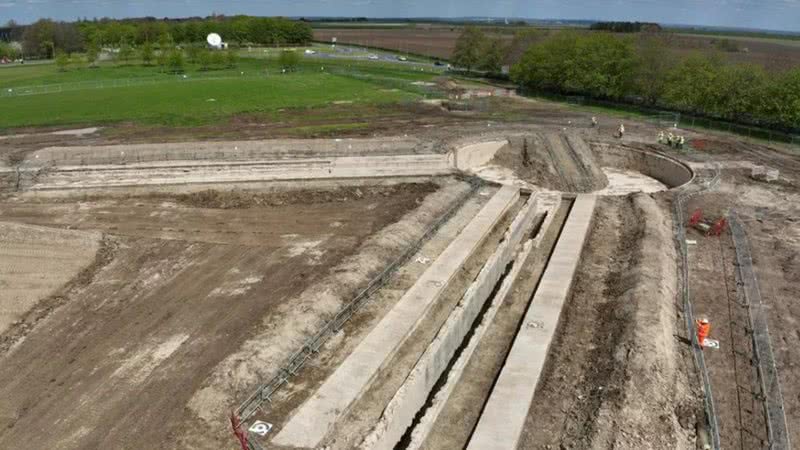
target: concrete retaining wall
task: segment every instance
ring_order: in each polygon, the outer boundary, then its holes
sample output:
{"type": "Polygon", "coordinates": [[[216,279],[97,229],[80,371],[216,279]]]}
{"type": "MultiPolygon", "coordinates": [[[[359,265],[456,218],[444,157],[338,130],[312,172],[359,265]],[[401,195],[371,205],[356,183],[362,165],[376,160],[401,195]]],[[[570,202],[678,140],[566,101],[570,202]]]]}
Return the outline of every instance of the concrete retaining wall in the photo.
{"type": "Polygon", "coordinates": [[[589,195],[579,195],[574,204],[528,310],[505,363],[468,445],[467,450],[515,450],[517,446],[551,343],[558,325],[562,307],[569,294],[582,251],[592,220],[596,197],[589,195]]]}
{"type": "Polygon", "coordinates": [[[593,143],[592,148],[600,162],[601,166],[618,168],[637,171],[657,180],[671,188],[678,187],[691,181],[694,175],[692,171],[687,165],[668,157],[654,153],[602,143],[593,143]]]}
{"type": "MultiPolygon", "coordinates": [[[[33,185],[24,187],[33,190],[75,189],[204,183],[233,183],[242,182],[357,178],[446,175],[454,170],[449,166],[446,155],[426,154],[364,157],[346,157],[228,162],[187,161],[173,162],[142,163],[127,165],[62,166],[46,169],[33,185]]],[[[33,172],[38,169],[26,169],[33,172]]]]}
{"type": "Polygon", "coordinates": [[[94,146],[50,147],[35,152],[28,156],[24,164],[33,166],[52,165],[128,164],[143,162],[187,160],[235,160],[316,157],[351,156],[373,156],[422,153],[420,143],[417,139],[400,137],[374,139],[294,139],[242,141],[196,142],[94,146]]]}
{"type": "Polygon", "coordinates": [[[361,449],[392,450],[399,441],[419,410],[423,407],[431,391],[473,325],[475,320],[489,298],[508,265],[512,261],[525,234],[529,229],[537,210],[535,197],[531,197],[507,230],[504,239],[495,252],[487,261],[474,281],[417,363],[411,373],[386,407],[379,421],[371,432],[360,445],[361,449]]]}
{"type": "Polygon", "coordinates": [[[312,396],[299,408],[274,439],[274,444],[292,447],[311,448],[318,447],[335,423],[370,386],[379,372],[392,358],[416,329],[463,265],[476,250],[520,196],[517,188],[502,187],[431,265],[397,303],[312,396]]]}
{"type": "Polygon", "coordinates": [[[459,170],[466,171],[486,164],[492,160],[499,149],[509,144],[507,140],[501,141],[492,141],[468,145],[452,152],[451,156],[453,166],[459,170]]]}

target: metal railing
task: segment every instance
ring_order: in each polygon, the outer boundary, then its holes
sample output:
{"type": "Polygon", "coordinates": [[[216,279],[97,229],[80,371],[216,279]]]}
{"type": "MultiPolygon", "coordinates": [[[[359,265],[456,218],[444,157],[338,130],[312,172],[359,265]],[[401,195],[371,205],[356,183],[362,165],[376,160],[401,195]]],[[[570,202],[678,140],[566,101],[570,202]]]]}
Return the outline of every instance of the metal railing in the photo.
{"type": "Polygon", "coordinates": [[[720,181],[720,168],[716,165],[708,177],[697,177],[689,189],[695,186],[694,190],[685,190],[677,195],[674,203],[675,227],[675,236],[679,247],[681,263],[681,293],[688,336],[690,340],[696,364],[703,382],[705,412],[711,434],[712,446],[714,450],[720,450],[720,440],[719,427],[710,380],[702,348],[697,341],[694,322],[693,307],[691,300],[688,253],[686,241],[686,222],[684,209],[688,200],[693,196],[716,188],[720,181]]]}
{"type": "Polygon", "coordinates": [[[752,257],[747,236],[743,226],[735,211],[731,211],[728,217],[738,265],[738,280],[743,288],[744,296],[747,302],[753,348],[757,365],[757,372],[765,402],[766,422],[770,448],[776,450],[785,450],[791,448],[785,414],[784,403],[767,324],[767,313],[764,308],[757,278],[752,265],[752,257]]]}
{"type": "Polygon", "coordinates": [[[247,422],[261,407],[266,402],[272,403],[272,395],[303,367],[306,362],[319,350],[332,335],[336,333],[371,296],[386,283],[389,279],[399,268],[413,257],[427,240],[466,203],[484,183],[480,178],[469,178],[470,186],[469,190],[456,199],[448,210],[434,223],[429,226],[418,240],[407,247],[405,251],[385,268],[382,272],[372,279],[364,289],[360,292],[298,350],[290,356],[284,365],[267,381],[259,385],[256,389],[237,409],[235,413],[240,418],[242,423],[247,422]]]}

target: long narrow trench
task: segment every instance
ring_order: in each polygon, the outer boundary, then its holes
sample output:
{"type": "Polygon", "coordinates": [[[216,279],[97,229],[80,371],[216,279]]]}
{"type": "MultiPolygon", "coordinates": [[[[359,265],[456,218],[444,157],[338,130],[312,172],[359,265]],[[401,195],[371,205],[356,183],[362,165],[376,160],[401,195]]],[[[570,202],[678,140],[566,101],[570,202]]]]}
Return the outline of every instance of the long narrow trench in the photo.
{"type": "Polygon", "coordinates": [[[425,405],[417,414],[415,419],[395,449],[449,449],[465,447],[501,370],[537,286],[551,256],[572,206],[573,199],[563,199],[552,218],[551,224],[546,230],[542,230],[543,217],[539,217],[529,237],[534,238],[543,233],[539,246],[533,250],[525,261],[516,261],[515,264],[523,264],[512,289],[490,323],[484,324],[484,315],[494,300],[495,294],[508,274],[509,266],[489,299],[456,354],[430,394],[425,405]],[[433,427],[436,431],[421,443],[411,443],[414,429],[435,400],[438,393],[447,382],[451,369],[479,326],[487,326],[486,330],[465,367],[462,375],[437,417],[433,427]]]}

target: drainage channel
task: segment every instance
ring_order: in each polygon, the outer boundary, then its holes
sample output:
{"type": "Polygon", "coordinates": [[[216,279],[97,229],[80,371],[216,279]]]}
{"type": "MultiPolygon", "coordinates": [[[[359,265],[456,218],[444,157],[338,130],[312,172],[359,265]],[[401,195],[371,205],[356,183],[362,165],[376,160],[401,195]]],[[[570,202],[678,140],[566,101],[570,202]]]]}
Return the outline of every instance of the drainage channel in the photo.
{"type": "Polygon", "coordinates": [[[546,213],[537,216],[531,229],[526,237],[527,244],[512,262],[504,268],[504,272],[494,287],[492,293],[444,372],[440,376],[422,408],[417,413],[415,419],[396,446],[394,450],[437,449],[465,448],[499,375],[515,337],[522,325],[524,316],[551,256],[573,204],[573,198],[563,198],[548,218],[546,213]]]}

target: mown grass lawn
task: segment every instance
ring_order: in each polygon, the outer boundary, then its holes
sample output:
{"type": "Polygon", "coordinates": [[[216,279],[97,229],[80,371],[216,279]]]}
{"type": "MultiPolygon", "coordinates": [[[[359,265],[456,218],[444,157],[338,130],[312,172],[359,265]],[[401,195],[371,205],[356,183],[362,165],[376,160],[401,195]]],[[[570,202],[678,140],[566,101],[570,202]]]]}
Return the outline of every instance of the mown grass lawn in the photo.
{"type": "Polygon", "coordinates": [[[325,70],[316,62],[305,61],[296,72],[284,74],[271,62],[244,59],[233,69],[202,72],[191,66],[187,67],[186,77],[160,73],[157,68],[138,65],[120,66],[104,65],[97,69],[75,68],[61,73],[52,65],[31,66],[0,70],[0,89],[60,84],[68,88],[61,92],[43,94],[0,97],[0,129],[28,126],[98,124],[125,121],[174,126],[200,125],[224,119],[234,114],[271,112],[282,108],[311,107],[326,105],[337,101],[359,103],[389,103],[414,99],[420,95],[412,82],[431,80],[434,74],[376,64],[344,62],[325,62],[325,70]],[[75,88],[75,82],[130,79],[134,81],[142,78],[155,79],[155,83],[120,87],[75,88]],[[386,81],[391,81],[398,89],[387,89],[386,81]],[[220,79],[202,79],[211,76],[220,79]],[[357,73],[356,77],[346,74],[357,73]]]}

